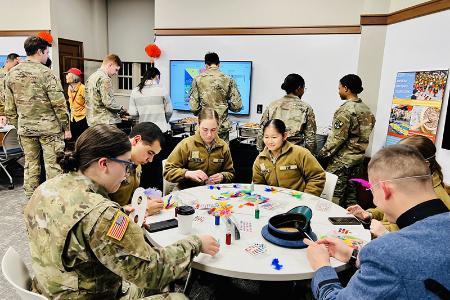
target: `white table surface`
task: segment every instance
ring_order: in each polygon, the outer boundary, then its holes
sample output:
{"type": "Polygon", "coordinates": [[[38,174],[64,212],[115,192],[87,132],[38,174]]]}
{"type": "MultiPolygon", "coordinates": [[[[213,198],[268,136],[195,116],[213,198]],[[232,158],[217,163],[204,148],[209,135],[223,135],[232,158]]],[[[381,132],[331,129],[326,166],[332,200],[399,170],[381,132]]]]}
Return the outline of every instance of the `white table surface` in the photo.
{"type": "MultiPolygon", "coordinates": [[[[233,216],[238,221],[248,221],[252,223],[252,232],[240,231],[240,240],[234,240],[234,234],[231,245],[225,245],[226,224],[225,219],[221,219],[220,226],[214,226],[214,216],[208,214],[207,210],[196,210],[196,216],[204,216],[204,222],[193,222],[193,229],[192,234],[210,234],[220,241],[220,252],[213,257],[202,253],[193,260],[192,268],[224,276],[244,279],[274,281],[284,281],[310,279],[314,273],[309,264],[306,254],[306,249],[289,249],[272,244],[264,239],[261,234],[261,228],[268,223],[268,219],[274,215],[286,212],[294,207],[304,205],[310,207],[314,213],[311,222],[312,231],[319,237],[339,228],[344,228],[350,230],[352,236],[359,238],[367,242],[371,240],[370,232],[359,225],[333,225],[328,221],[328,217],[348,216],[345,209],[326,200],[303,192],[301,200],[289,195],[290,190],[278,188],[284,192],[273,193],[264,191],[267,186],[263,185],[255,185],[255,193],[268,197],[272,203],[280,205],[273,210],[260,209],[260,219],[254,219],[254,207],[246,206],[239,208],[239,204],[248,202],[234,197],[226,202],[233,205],[233,216]],[[252,256],[243,249],[254,243],[264,243],[267,247],[267,252],[258,256],[252,256]],[[329,209],[325,212],[315,209],[319,202],[329,202],[329,209]],[[276,270],[272,265],[273,258],[279,258],[279,263],[284,267],[280,270],[276,270]]],[[[232,192],[240,190],[235,188],[224,188],[231,185],[218,185],[222,186],[221,190],[210,190],[207,185],[179,191],[178,196],[186,206],[196,203],[214,203],[218,201],[212,199],[211,195],[219,196],[223,192],[232,192]]],[[[188,236],[179,233],[178,228],[174,228],[154,233],[146,232],[148,239],[156,246],[164,247],[188,236]]],[[[174,218],[174,208],[169,208],[156,215],[148,217],[147,222],[151,223],[174,218]]],[[[331,264],[337,271],[343,270],[348,266],[332,257],[331,264]]],[[[241,189],[247,189],[250,185],[242,185],[241,189]]]]}

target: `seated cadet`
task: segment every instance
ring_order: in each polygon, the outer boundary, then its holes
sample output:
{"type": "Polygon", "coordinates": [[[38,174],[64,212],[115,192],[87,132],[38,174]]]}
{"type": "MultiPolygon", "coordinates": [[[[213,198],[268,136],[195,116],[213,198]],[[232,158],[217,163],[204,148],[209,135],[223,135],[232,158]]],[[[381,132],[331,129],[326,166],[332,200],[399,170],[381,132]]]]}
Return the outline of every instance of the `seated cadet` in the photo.
{"type": "MultiPolygon", "coordinates": [[[[131,207],[130,205],[134,191],[140,186],[141,174],[141,165],[152,162],[153,158],[161,151],[161,146],[164,141],[163,133],[157,125],[151,122],[145,122],[134,125],[129,136],[132,148],[131,149],[131,160],[133,164],[137,166],[131,170],[127,177],[121,184],[119,188],[116,192],[109,194],[110,199],[118,203],[122,206],[126,206],[124,210],[130,211],[131,207]]],[[[147,213],[150,215],[157,213],[163,208],[163,203],[162,199],[149,199],[147,207],[147,213]]],[[[155,174],[152,176],[162,176],[159,174],[155,174]]]]}
{"type": "Polygon", "coordinates": [[[306,148],[290,143],[287,139],[286,127],[283,121],[277,119],[273,119],[266,122],[263,127],[263,139],[265,146],[264,150],[257,157],[253,165],[253,182],[259,184],[263,184],[293,189],[308,193],[313,195],[320,196],[324,188],[326,175],[322,167],[310,152],[306,148]]]}
{"type": "MultiPolygon", "coordinates": [[[[417,149],[425,159],[430,169],[430,173],[432,174],[432,181],[434,190],[438,198],[442,200],[446,206],[450,209],[450,198],[445,189],[443,183],[443,175],[439,164],[436,159],[436,148],[433,142],[429,138],[419,135],[414,135],[403,139],[398,143],[411,146],[417,149]]],[[[366,211],[362,209],[359,205],[354,205],[347,208],[348,212],[354,215],[358,218],[367,222],[371,222],[371,231],[374,236],[380,236],[388,232],[397,231],[399,230],[397,225],[388,221],[382,212],[377,208],[373,208],[366,211]]]]}
{"type": "MultiPolygon", "coordinates": [[[[185,275],[193,258],[201,252],[214,255],[218,252],[219,246],[214,238],[208,235],[192,235],[164,248],[154,248],[145,241],[143,229],[129,219],[118,204],[110,200],[107,195],[116,191],[132,165],[131,158],[131,145],[127,135],[113,125],[99,125],[89,128],[81,134],[76,143],[74,152],[58,153],[58,161],[65,173],[49,180],[38,187],[25,207],[24,216],[29,241],[34,273],[33,290],[49,298],[66,299],[117,299],[122,296],[122,280],[132,283],[127,293],[128,299],[136,299],[150,292],[159,292],[172,281],[185,275]]],[[[185,299],[183,294],[164,294],[156,298],[150,297],[145,299],[185,299]]]]}
{"type": "Polygon", "coordinates": [[[234,177],[234,172],[233,163],[228,145],[225,141],[218,137],[219,118],[217,112],[213,109],[208,107],[201,110],[198,116],[198,129],[195,135],[186,138],[179,143],[168,157],[165,165],[164,174],[164,178],[170,182],[178,183],[178,189],[183,189],[204,184],[218,184],[224,182],[231,182],[234,177]]]}
{"type": "Polygon", "coordinates": [[[449,210],[440,199],[437,199],[432,184],[431,174],[423,156],[413,147],[406,145],[393,145],[378,151],[369,162],[368,173],[375,204],[385,214],[387,221],[397,224],[400,230],[380,237],[366,244],[359,252],[345,244],[341,239],[329,237],[315,242],[305,239],[304,242],[308,244],[307,256],[311,266],[315,273],[312,279],[311,285],[314,298],[327,300],[342,299],[448,299],[450,284],[450,258],[448,254],[450,247],[450,215],[449,210]],[[343,262],[356,264],[359,268],[345,288],[341,285],[336,272],[329,261],[331,256],[343,262]]]}

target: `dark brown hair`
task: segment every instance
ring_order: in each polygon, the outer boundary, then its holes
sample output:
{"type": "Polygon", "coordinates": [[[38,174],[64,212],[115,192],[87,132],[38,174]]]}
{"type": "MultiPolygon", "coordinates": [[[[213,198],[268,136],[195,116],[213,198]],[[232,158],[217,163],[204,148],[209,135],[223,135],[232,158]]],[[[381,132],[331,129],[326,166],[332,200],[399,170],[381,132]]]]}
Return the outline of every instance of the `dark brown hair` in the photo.
{"type": "Polygon", "coordinates": [[[443,182],[443,176],[442,172],[441,167],[437,161],[435,156],[436,154],[436,148],[433,142],[428,138],[424,136],[418,135],[415,135],[404,138],[397,144],[407,145],[411,146],[417,149],[422,155],[429,164],[429,167],[432,174],[436,173],[443,182]]]}
{"type": "Polygon", "coordinates": [[[50,47],[52,46],[48,42],[41,38],[36,36],[30,36],[25,40],[24,44],[24,48],[27,55],[27,56],[31,56],[35,54],[36,54],[39,49],[43,52],[48,48],[46,47],[50,47]]]}
{"type": "Polygon", "coordinates": [[[103,157],[112,158],[122,155],[131,150],[131,144],[127,135],[122,131],[113,125],[96,125],[85,130],[76,141],[74,152],[61,152],[57,154],[57,161],[65,173],[79,170],[83,172],[88,168],[90,164],[103,157]]]}

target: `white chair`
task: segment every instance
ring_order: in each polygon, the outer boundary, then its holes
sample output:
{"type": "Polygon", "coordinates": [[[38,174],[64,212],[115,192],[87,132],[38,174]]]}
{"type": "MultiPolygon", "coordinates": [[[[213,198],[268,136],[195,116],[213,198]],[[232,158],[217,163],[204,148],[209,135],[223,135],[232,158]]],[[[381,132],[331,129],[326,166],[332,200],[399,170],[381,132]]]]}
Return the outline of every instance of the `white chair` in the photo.
{"type": "Polygon", "coordinates": [[[48,298],[30,291],[31,287],[31,278],[28,270],[21,258],[15,250],[11,247],[9,247],[2,259],[2,272],[4,276],[7,280],[13,287],[17,295],[23,300],[44,300],[48,298]]]}
{"type": "Polygon", "coordinates": [[[174,190],[177,185],[178,184],[167,181],[164,177],[164,172],[166,160],[165,158],[162,162],[162,166],[163,186],[163,196],[165,196],[169,194],[174,190]]]}
{"type": "Polygon", "coordinates": [[[7,170],[6,167],[9,163],[14,162],[21,158],[24,154],[18,140],[17,131],[15,128],[10,128],[3,138],[2,143],[3,148],[0,152],[0,166],[4,171],[8,177],[10,182],[9,189],[14,189],[14,183],[12,177],[7,170]]]}
{"type": "Polygon", "coordinates": [[[332,201],[335,188],[338,178],[338,176],[334,174],[328,172],[324,172],[326,173],[326,180],[324,188],[322,194],[319,196],[322,198],[332,201]]]}

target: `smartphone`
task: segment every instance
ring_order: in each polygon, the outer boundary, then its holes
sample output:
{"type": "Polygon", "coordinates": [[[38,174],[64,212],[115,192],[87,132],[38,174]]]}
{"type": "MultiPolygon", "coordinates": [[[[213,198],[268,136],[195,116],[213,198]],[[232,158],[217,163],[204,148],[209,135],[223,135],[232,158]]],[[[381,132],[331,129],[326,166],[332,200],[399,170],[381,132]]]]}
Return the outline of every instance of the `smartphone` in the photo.
{"type": "Polygon", "coordinates": [[[170,219],[168,220],[162,221],[148,224],[149,229],[146,229],[151,233],[161,231],[169,229],[178,227],[178,221],[175,219],[170,219]]]}
{"type": "Polygon", "coordinates": [[[334,225],[361,225],[361,222],[357,219],[353,217],[328,217],[329,221],[334,225]]]}

